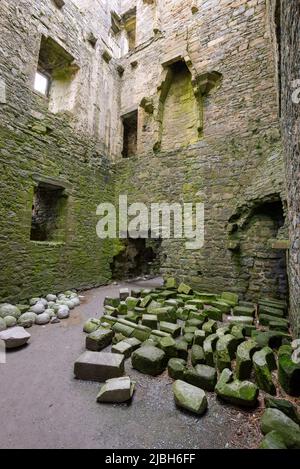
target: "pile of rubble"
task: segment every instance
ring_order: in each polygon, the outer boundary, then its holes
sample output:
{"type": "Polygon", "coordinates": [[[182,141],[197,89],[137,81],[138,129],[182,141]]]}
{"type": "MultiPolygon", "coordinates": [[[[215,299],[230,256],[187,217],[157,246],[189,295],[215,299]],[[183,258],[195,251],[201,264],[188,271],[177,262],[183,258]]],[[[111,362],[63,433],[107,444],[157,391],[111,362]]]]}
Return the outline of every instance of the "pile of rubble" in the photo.
{"type": "MultiPolygon", "coordinates": [[[[240,300],[236,294],[225,292],[221,295],[193,291],[191,287],[182,283],[177,287],[175,279],[169,277],[162,288],[137,290],[120,289],[119,298],[105,298],[104,313],[100,318],[91,318],[84,325],[87,351],[76,361],[74,371],[77,378],[105,382],[97,398],[99,402],[123,402],[132,398],[135,384],[128,377],[124,378],[124,360],[131,358],[132,367],[140,372],[155,376],[160,374],[167,368],[170,377],[174,379],[173,392],[177,406],[200,415],[208,408],[206,392],[215,392],[220,399],[237,406],[253,408],[257,405],[260,392],[275,396],[277,392],[277,369],[280,386],[288,395],[300,396],[300,339],[292,341],[288,328],[287,307],[284,301],[272,299],[261,299],[257,305],[240,300]],[[103,350],[112,343],[111,352],[104,353],[103,350]]],[[[262,432],[267,435],[262,442],[263,447],[272,447],[280,440],[280,446],[300,447],[300,426],[284,411],[286,406],[291,414],[290,402],[286,400],[284,405],[276,404],[279,399],[271,398],[279,408],[266,410],[261,423],[262,432]],[[281,426],[293,428],[294,437],[289,441],[281,436],[281,426]]]]}
{"type": "Polygon", "coordinates": [[[28,303],[13,305],[8,303],[0,304],[0,340],[4,341],[7,348],[16,348],[25,345],[29,340],[31,336],[25,329],[32,327],[34,324],[39,325],[45,325],[49,323],[53,324],[61,322],[60,320],[68,318],[71,310],[80,305],[80,297],[77,292],[72,290],[57,295],[51,294],[47,295],[46,298],[31,298],[28,303]]]}

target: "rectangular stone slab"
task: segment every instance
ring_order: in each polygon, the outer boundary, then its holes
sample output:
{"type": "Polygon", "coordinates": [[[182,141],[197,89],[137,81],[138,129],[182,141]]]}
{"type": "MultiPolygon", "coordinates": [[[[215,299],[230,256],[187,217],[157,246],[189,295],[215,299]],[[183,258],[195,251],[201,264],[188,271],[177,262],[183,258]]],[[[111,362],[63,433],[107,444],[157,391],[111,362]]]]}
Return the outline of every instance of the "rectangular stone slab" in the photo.
{"type": "Polygon", "coordinates": [[[124,362],[125,358],[124,355],[113,353],[98,352],[86,351],[77,359],[74,365],[74,373],[76,378],[84,380],[88,380],[102,382],[112,378],[121,377],[124,373],[124,362]]]}
{"type": "Polygon", "coordinates": [[[113,336],[113,331],[107,329],[100,328],[93,332],[86,337],[86,348],[91,351],[99,351],[106,347],[111,343],[113,336]]]}

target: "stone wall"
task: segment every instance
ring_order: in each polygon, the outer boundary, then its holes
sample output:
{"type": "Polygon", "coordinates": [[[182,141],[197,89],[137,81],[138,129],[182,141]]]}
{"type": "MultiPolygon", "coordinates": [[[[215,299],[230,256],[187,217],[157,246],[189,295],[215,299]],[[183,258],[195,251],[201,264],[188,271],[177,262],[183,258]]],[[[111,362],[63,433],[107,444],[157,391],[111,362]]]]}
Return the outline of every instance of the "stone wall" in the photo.
{"type": "Polygon", "coordinates": [[[58,8],[53,0],[7,2],[0,4],[1,47],[0,52],[0,162],[1,166],[0,239],[1,247],[0,300],[15,300],[72,287],[87,287],[107,282],[111,277],[110,263],[120,251],[120,243],[99,241],[96,235],[96,207],[100,202],[117,200],[119,194],[128,194],[129,202],[205,202],[205,248],[196,251],[186,250],[184,240],[162,240],[154,266],[160,261],[162,274],[172,274],[202,289],[219,292],[229,288],[250,299],[268,295],[285,297],[285,229],[286,199],[278,109],[278,87],[275,80],[276,56],[273,52],[274,36],[268,20],[270,13],[264,0],[66,0],[63,8],[58,8]],[[37,187],[57,189],[66,202],[66,209],[50,222],[58,223],[58,236],[46,241],[31,240],[34,193],[37,187]],[[33,84],[39,60],[40,46],[43,37],[50,38],[74,60],[68,64],[68,77],[59,75],[49,99],[34,91],[33,84]],[[124,116],[138,115],[136,151],[134,131],[129,147],[134,143],[134,156],[123,158],[124,116]],[[277,206],[273,216],[265,217],[265,208],[269,204],[277,206]],[[134,31],[126,31],[127,20],[131,26],[136,22],[135,45],[132,51],[134,31]]]}
{"type": "MultiPolygon", "coordinates": [[[[110,30],[110,8],[102,2],[67,1],[60,10],[52,0],[27,1],[1,1],[0,12],[1,46],[0,51],[0,168],[1,174],[0,227],[0,301],[17,301],[31,296],[60,291],[72,287],[88,287],[105,283],[111,278],[109,265],[114,254],[114,245],[110,242],[101,242],[96,235],[96,207],[100,202],[113,200],[114,184],[109,155],[113,157],[121,151],[121,140],[114,137],[122,132],[119,117],[119,75],[117,69],[117,59],[120,55],[120,48],[110,30]],[[42,36],[51,38],[73,57],[76,65],[76,88],[73,101],[66,112],[50,113],[48,99],[35,92],[33,87],[42,36]],[[59,187],[64,194],[67,205],[63,220],[59,227],[59,238],[39,242],[30,239],[34,189],[40,184],[49,187],[59,187]],[[91,10],[91,3],[97,3],[95,10],[91,10]]],[[[117,9],[118,1],[109,3],[117,9]]]]}
{"type": "MultiPolygon", "coordinates": [[[[278,202],[282,208],[281,219],[286,210],[282,154],[275,77],[275,64],[266,2],[261,0],[187,1],[155,1],[150,5],[137,1],[137,47],[121,60],[124,71],[121,83],[121,115],[138,108],[138,149],[136,157],[117,161],[116,194],[128,194],[129,202],[205,202],[205,244],[203,250],[187,251],[182,240],[163,240],[161,248],[161,270],[163,274],[171,274],[188,281],[199,288],[218,292],[230,288],[245,297],[255,299],[262,295],[286,296],[283,283],[285,250],[274,251],[274,246],[279,246],[276,238],[281,236],[284,229],[278,220],[271,220],[261,217],[257,226],[256,213],[267,203],[278,202]],[[184,61],[191,74],[194,93],[203,107],[203,116],[199,113],[199,134],[196,142],[183,138],[184,117],[177,119],[175,114],[180,111],[173,96],[165,99],[164,95],[170,75],[170,69],[177,61],[184,61]],[[150,7],[156,10],[152,30],[148,27],[144,36],[139,34],[150,7]],[[165,138],[160,138],[163,115],[168,115],[169,130],[165,138]],[[173,98],[173,112],[161,107],[173,98]],[[174,136],[178,135],[178,145],[174,148],[174,136]],[[245,229],[253,225],[248,237],[245,229]],[[274,258],[276,266],[274,275],[274,258]]],[[[184,88],[177,101],[185,102],[187,94],[184,88]]],[[[190,110],[195,97],[190,94],[187,103],[190,110]]]]}
{"type": "Polygon", "coordinates": [[[300,331],[300,49],[299,42],[300,20],[300,3],[296,0],[281,0],[281,73],[282,95],[282,123],[285,157],[288,194],[289,218],[290,240],[289,273],[290,293],[290,313],[294,328],[295,335],[299,337],[300,331]]]}

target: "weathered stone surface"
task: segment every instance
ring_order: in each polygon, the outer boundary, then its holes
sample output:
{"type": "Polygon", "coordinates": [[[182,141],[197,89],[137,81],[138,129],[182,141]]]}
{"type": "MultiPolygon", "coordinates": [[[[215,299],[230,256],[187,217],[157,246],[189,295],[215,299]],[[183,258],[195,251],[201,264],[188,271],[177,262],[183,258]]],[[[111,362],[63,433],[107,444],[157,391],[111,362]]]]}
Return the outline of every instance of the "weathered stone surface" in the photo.
{"type": "Polygon", "coordinates": [[[252,316],[229,316],[228,319],[230,323],[234,324],[238,324],[238,325],[242,324],[243,325],[247,325],[247,324],[251,325],[253,324],[253,320],[252,316]]]}
{"type": "Polygon", "coordinates": [[[8,329],[1,332],[0,333],[0,340],[4,341],[7,349],[11,349],[16,348],[23,346],[28,343],[29,340],[31,336],[28,332],[27,333],[23,327],[16,326],[18,327],[13,327],[8,329]]]}
{"type": "Polygon", "coordinates": [[[188,342],[185,340],[181,339],[176,343],[176,347],[177,353],[179,358],[186,360],[187,360],[188,356],[188,342]]]}
{"type": "Polygon", "coordinates": [[[206,335],[205,331],[201,330],[196,330],[194,334],[193,343],[195,345],[203,346],[203,343],[206,337],[206,335]]]}
{"type": "Polygon", "coordinates": [[[156,315],[148,314],[143,314],[142,319],[142,325],[149,327],[152,329],[157,329],[158,323],[157,317],[156,315]]]}
{"type": "Polygon", "coordinates": [[[159,341],[159,346],[166,354],[168,358],[175,357],[177,357],[176,341],[170,335],[169,337],[165,337],[161,338],[160,343],[159,341]]]}
{"type": "Polygon", "coordinates": [[[289,335],[279,331],[269,331],[263,332],[259,330],[253,330],[251,334],[252,339],[256,341],[259,347],[264,348],[262,347],[268,346],[273,349],[276,349],[280,347],[284,339],[290,339],[289,335]]]}
{"type": "Polygon", "coordinates": [[[95,351],[99,351],[103,349],[108,346],[111,342],[113,337],[113,331],[106,329],[105,329],[100,328],[90,334],[86,337],[86,347],[88,350],[95,351]]]}
{"type": "Polygon", "coordinates": [[[3,318],[0,318],[0,332],[6,329],[6,327],[7,327],[5,322],[3,318]]]}
{"type": "Polygon", "coordinates": [[[217,322],[214,320],[211,319],[209,320],[203,324],[202,329],[208,335],[215,333],[217,329],[217,322]]]}
{"type": "Polygon", "coordinates": [[[49,323],[50,321],[50,317],[47,313],[43,312],[45,313],[38,314],[36,315],[35,324],[40,325],[45,325],[49,323]]]}
{"type": "Polygon", "coordinates": [[[108,379],[119,377],[123,375],[124,371],[124,361],[125,357],[123,355],[112,353],[86,351],[78,358],[74,365],[74,371],[75,377],[82,380],[86,380],[104,382],[108,379]]]}
{"type": "Polygon", "coordinates": [[[121,300],[125,300],[130,296],[130,292],[128,288],[124,287],[126,288],[121,288],[119,291],[119,296],[121,300]]]}
{"type": "Polygon", "coordinates": [[[261,389],[269,393],[269,394],[276,395],[276,389],[272,379],[271,371],[276,369],[276,363],[274,355],[272,349],[268,347],[264,347],[263,349],[254,353],[253,358],[253,365],[255,372],[256,381],[260,389],[261,389]]]}
{"type": "Polygon", "coordinates": [[[173,385],[173,390],[175,401],[177,406],[199,415],[202,415],[206,411],[207,407],[207,399],[204,391],[181,380],[176,380],[173,385]]]}
{"type": "MultiPolygon", "coordinates": [[[[223,312],[218,308],[214,306],[207,306],[204,311],[208,318],[217,321],[222,321],[223,316],[223,312]]],[[[215,302],[214,304],[216,304],[215,302]]]]}
{"type": "Polygon", "coordinates": [[[273,449],[271,450],[278,449],[287,449],[287,447],[284,442],[280,434],[281,433],[279,433],[275,431],[268,432],[260,444],[259,448],[262,449],[273,449]]]}
{"type": "Polygon", "coordinates": [[[289,395],[294,396],[300,396],[300,363],[294,363],[292,359],[292,355],[293,351],[292,347],[288,345],[284,345],[279,348],[278,354],[278,378],[281,386],[289,395]]]}
{"type": "Polygon", "coordinates": [[[101,325],[101,321],[95,318],[90,318],[89,320],[84,323],[83,330],[84,332],[89,334],[97,330],[101,325]]]}
{"type": "Polygon", "coordinates": [[[125,302],[128,308],[128,310],[134,310],[134,308],[138,306],[140,302],[140,299],[135,297],[130,297],[130,296],[126,298],[125,302]]]}
{"type": "Polygon", "coordinates": [[[9,327],[13,327],[16,326],[17,322],[17,319],[15,317],[11,316],[5,316],[4,321],[7,328],[9,327]]]}
{"type": "Polygon", "coordinates": [[[267,396],[266,396],[264,400],[266,408],[274,408],[279,410],[282,412],[290,418],[296,423],[300,426],[300,415],[297,410],[296,408],[291,402],[284,399],[278,399],[273,397],[267,396]]]}
{"type": "Polygon", "coordinates": [[[236,306],[238,304],[239,300],[239,298],[237,294],[230,292],[223,292],[221,296],[221,299],[225,301],[232,306],[236,306]]]}
{"type": "Polygon", "coordinates": [[[102,402],[116,403],[120,403],[129,401],[132,397],[134,392],[135,387],[135,383],[133,383],[129,377],[121,377],[119,378],[115,378],[107,380],[105,384],[101,388],[99,393],[97,397],[97,402],[101,403],[102,402]]]}
{"type": "Polygon", "coordinates": [[[21,315],[18,320],[18,325],[25,328],[29,328],[32,327],[36,320],[37,316],[36,314],[31,312],[28,312],[21,315]]]}
{"type": "Polygon", "coordinates": [[[249,378],[251,374],[252,368],[252,358],[254,353],[258,350],[258,346],[256,341],[250,339],[240,344],[237,349],[236,358],[236,363],[235,374],[238,380],[245,380],[249,378]]]}
{"type": "Polygon", "coordinates": [[[205,390],[210,391],[214,391],[215,386],[217,382],[217,373],[215,368],[202,364],[198,364],[194,368],[190,368],[185,370],[183,380],[193,385],[205,390]]]}
{"type": "Polygon", "coordinates": [[[220,337],[216,345],[216,349],[214,357],[214,361],[216,365],[220,372],[221,371],[226,368],[231,368],[231,361],[235,357],[235,353],[238,345],[238,341],[237,338],[230,334],[225,335],[220,337]]]}
{"type": "Polygon", "coordinates": [[[206,364],[210,366],[214,366],[214,353],[216,349],[216,345],[219,338],[217,334],[210,334],[205,340],[203,344],[203,348],[205,355],[206,364]]]}
{"type": "Polygon", "coordinates": [[[168,333],[172,335],[172,337],[177,337],[179,336],[181,331],[181,327],[180,325],[166,322],[161,321],[163,322],[160,322],[160,330],[164,332],[168,333]]]}
{"type": "Polygon", "coordinates": [[[188,295],[192,294],[192,288],[190,286],[183,283],[181,283],[178,288],[178,293],[182,293],[186,295],[188,295]]]}
{"type": "Polygon", "coordinates": [[[300,428],[297,424],[278,409],[269,408],[265,410],[265,411],[261,419],[260,426],[263,434],[267,434],[272,431],[276,431],[281,437],[285,445],[289,448],[300,449],[300,428]]]}
{"type": "Polygon", "coordinates": [[[156,347],[150,346],[145,346],[137,350],[133,353],[131,358],[132,362],[132,366],[139,371],[146,374],[154,375],[154,376],[162,373],[166,367],[167,363],[167,358],[165,353],[160,349],[156,347]]]}
{"type": "Polygon", "coordinates": [[[179,379],[179,380],[183,380],[184,376],[184,372],[186,368],[187,363],[186,360],[178,358],[171,358],[168,363],[168,373],[170,377],[176,380],[179,379]]]}
{"type": "Polygon", "coordinates": [[[116,344],[113,345],[111,349],[112,353],[117,353],[122,354],[126,357],[124,358],[129,358],[134,351],[141,346],[142,342],[135,338],[127,338],[125,339],[120,341],[116,344]]]}
{"type": "Polygon", "coordinates": [[[254,407],[257,405],[257,401],[259,390],[257,386],[253,383],[249,381],[245,381],[233,380],[233,376],[232,372],[228,369],[224,369],[215,388],[215,391],[220,398],[235,405],[245,407],[254,407]]]}
{"type": "Polygon", "coordinates": [[[233,315],[236,316],[240,316],[253,317],[255,312],[255,311],[254,307],[247,307],[237,306],[233,308],[233,315]]]}
{"type": "Polygon", "coordinates": [[[1,304],[0,307],[0,316],[1,318],[5,318],[7,316],[11,316],[16,318],[17,320],[21,315],[21,311],[15,306],[7,303],[5,304],[1,304]]]}
{"type": "Polygon", "coordinates": [[[192,347],[191,352],[191,362],[193,366],[196,366],[198,364],[204,364],[206,361],[204,352],[203,348],[199,345],[195,345],[195,343],[192,347]]]}

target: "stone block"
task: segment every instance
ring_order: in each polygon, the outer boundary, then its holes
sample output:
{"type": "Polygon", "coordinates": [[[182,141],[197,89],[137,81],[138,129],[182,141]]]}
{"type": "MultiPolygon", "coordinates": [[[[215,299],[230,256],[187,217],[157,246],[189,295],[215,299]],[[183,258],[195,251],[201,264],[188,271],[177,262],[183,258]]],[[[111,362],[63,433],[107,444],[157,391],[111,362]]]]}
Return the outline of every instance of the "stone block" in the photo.
{"type": "Polygon", "coordinates": [[[111,344],[114,333],[111,330],[107,329],[100,328],[90,334],[86,337],[86,347],[88,350],[95,351],[99,351],[111,344]]]}
{"type": "Polygon", "coordinates": [[[196,366],[198,364],[204,364],[206,361],[204,351],[201,345],[193,345],[191,351],[191,360],[192,366],[196,366]]]}
{"type": "Polygon", "coordinates": [[[142,325],[146,326],[152,329],[157,329],[158,325],[158,320],[156,315],[148,314],[143,314],[142,319],[142,325]]]}
{"type": "Polygon", "coordinates": [[[180,334],[181,330],[181,326],[177,324],[166,322],[162,321],[161,323],[160,321],[160,330],[164,332],[168,333],[172,335],[172,337],[178,337],[180,334]]]}
{"type": "Polygon", "coordinates": [[[261,431],[265,435],[272,431],[275,431],[279,434],[287,448],[294,449],[300,449],[300,427],[292,420],[279,410],[273,408],[269,408],[265,410],[260,422],[261,431]]]}
{"type": "Polygon", "coordinates": [[[86,351],[78,358],[74,365],[74,374],[77,379],[95,381],[104,382],[108,379],[119,377],[124,374],[124,356],[120,354],[112,353],[98,352],[86,351]]]}
{"type": "Polygon", "coordinates": [[[240,344],[237,349],[236,358],[236,363],[235,374],[237,379],[241,380],[245,380],[249,378],[251,374],[252,368],[252,358],[254,353],[258,350],[258,346],[256,341],[250,339],[240,344]]]}
{"type": "Polygon", "coordinates": [[[268,347],[264,347],[263,349],[254,353],[253,358],[253,366],[254,368],[256,381],[259,387],[259,388],[272,395],[276,395],[276,389],[272,379],[271,371],[276,369],[276,363],[274,355],[272,349],[268,347]]]}
{"type": "Polygon", "coordinates": [[[156,347],[150,346],[145,346],[135,351],[132,355],[132,367],[145,374],[153,375],[154,376],[162,373],[166,367],[167,361],[167,357],[165,353],[160,349],[156,347]]]}
{"type": "Polygon", "coordinates": [[[215,391],[220,398],[225,401],[241,407],[255,407],[258,401],[257,401],[259,390],[257,386],[253,383],[249,381],[245,381],[233,380],[233,376],[232,372],[228,369],[224,369],[222,372],[215,388],[215,391]]]}
{"type": "Polygon", "coordinates": [[[101,388],[99,393],[97,397],[97,402],[102,403],[100,402],[115,403],[121,403],[129,401],[132,397],[134,392],[135,387],[135,383],[131,381],[130,377],[122,377],[118,378],[108,379],[101,388]]]}
{"type": "Polygon", "coordinates": [[[171,378],[176,380],[178,379],[183,380],[184,376],[184,372],[186,368],[187,363],[186,360],[178,358],[171,358],[168,363],[168,373],[171,378]]]}
{"type": "Polygon", "coordinates": [[[173,385],[173,390],[175,401],[177,406],[199,415],[202,415],[206,411],[207,407],[207,399],[204,391],[199,388],[180,380],[176,380],[173,385]]]}

